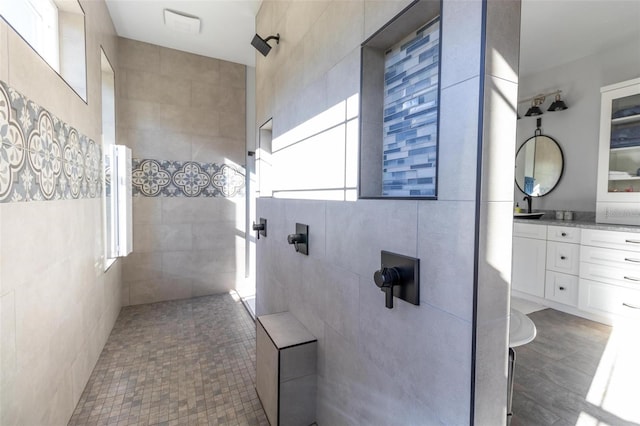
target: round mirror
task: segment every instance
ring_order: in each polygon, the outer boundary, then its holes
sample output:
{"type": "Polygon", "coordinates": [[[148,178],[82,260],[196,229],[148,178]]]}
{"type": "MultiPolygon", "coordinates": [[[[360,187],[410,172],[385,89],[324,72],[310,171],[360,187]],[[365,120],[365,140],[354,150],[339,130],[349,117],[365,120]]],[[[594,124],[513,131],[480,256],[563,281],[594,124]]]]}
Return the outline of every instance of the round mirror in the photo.
{"type": "Polygon", "coordinates": [[[562,150],[556,141],[550,137],[538,134],[528,139],[521,147],[516,154],[515,179],[516,183],[519,189],[526,194],[536,197],[544,196],[554,189],[562,176],[564,163],[562,150]]]}

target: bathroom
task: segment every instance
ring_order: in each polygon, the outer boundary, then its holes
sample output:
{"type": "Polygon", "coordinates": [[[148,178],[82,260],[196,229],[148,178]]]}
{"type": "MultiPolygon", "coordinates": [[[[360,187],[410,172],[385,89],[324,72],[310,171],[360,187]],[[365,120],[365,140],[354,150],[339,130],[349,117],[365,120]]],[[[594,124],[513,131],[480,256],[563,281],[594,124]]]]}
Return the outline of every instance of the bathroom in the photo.
{"type": "MultiPolygon", "coordinates": [[[[441,94],[437,200],[357,198],[361,45],[411,2],[268,2],[254,4],[255,32],[265,37],[279,33],[281,38],[266,58],[255,54],[255,69],[241,65],[238,59],[216,60],[130,39],[115,28],[115,2],[80,1],[86,20],[86,103],[4,21],[0,20],[0,81],[91,140],[102,141],[101,106],[103,73],[115,73],[116,143],[131,147],[134,159],[172,174],[168,162],[179,169],[189,162],[223,172],[226,183],[252,161],[245,152],[260,153],[259,127],[270,120],[274,145],[313,139],[309,136],[330,133],[321,143],[335,143],[330,153],[320,150],[296,159],[318,159],[282,170],[273,188],[287,194],[282,198],[258,197],[255,210],[246,211],[244,198],[231,186],[219,196],[207,197],[205,186],[199,196],[179,197],[155,191],[133,196],[133,252],[104,270],[101,197],[46,201],[3,200],[0,204],[0,271],[2,306],[2,424],[67,424],[122,308],[167,300],[191,298],[235,290],[244,294],[245,253],[257,253],[255,314],[289,311],[318,339],[317,424],[426,424],[498,424],[505,419],[508,311],[509,301],[511,230],[513,205],[523,197],[512,185],[516,147],[535,132],[535,118],[515,120],[517,99],[561,88],[569,109],[542,115],[542,129],[560,143],[567,160],[561,183],[549,196],[533,199],[533,210],[595,211],[599,87],[639,76],[637,58],[622,54],[630,66],[621,68],[615,49],[609,49],[610,60],[576,58],[563,74],[548,71],[517,81],[520,2],[449,2],[442,2],[441,94]],[[384,295],[373,282],[382,249],[421,259],[421,306],[395,300],[393,310],[386,309],[384,295]],[[296,231],[296,223],[309,225],[309,256],[298,254],[285,238],[296,231]],[[260,218],[267,218],[267,236],[256,239],[249,226],[260,218]],[[326,192],[315,200],[293,198],[304,188],[326,192]],[[580,145],[594,143],[591,151],[580,145]]],[[[637,38],[626,42],[627,49],[637,48],[637,38]]]]}
{"type": "MultiPolygon", "coordinates": [[[[516,356],[513,401],[513,424],[637,424],[640,420],[639,414],[625,398],[640,373],[631,359],[639,353],[633,337],[640,329],[635,321],[620,318],[635,317],[633,295],[615,296],[619,284],[625,285],[636,275],[627,271],[635,257],[632,246],[601,249],[602,243],[592,241],[603,235],[621,235],[626,230],[634,231],[638,224],[633,217],[600,217],[620,191],[623,197],[634,197],[623,190],[634,187],[638,167],[630,166],[628,177],[610,183],[613,198],[607,198],[607,166],[614,163],[614,153],[634,156],[634,147],[619,148],[607,139],[605,106],[619,87],[639,76],[638,33],[634,25],[610,26],[618,12],[637,14],[619,4],[606,4],[606,11],[594,3],[587,5],[569,33],[556,33],[572,15],[569,4],[539,4],[533,13],[554,18],[556,26],[543,34],[538,31],[528,40],[522,39],[520,67],[531,69],[528,73],[520,73],[517,143],[516,180],[514,187],[515,221],[514,226],[511,307],[526,313],[537,327],[537,335],[532,342],[515,348],[516,356]],[[530,158],[524,145],[538,144],[540,138],[559,146],[561,153],[552,172],[548,169],[549,183],[539,179],[534,186],[527,188],[523,172],[524,158],[530,158]],[[546,212],[539,220],[520,219],[528,209],[525,193],[543,193],[530,199],[534,212],[546,212]],[[621,264],[612,263],[602,268],[600,259],[604,253],[624,253],[626,261],[621,264]],[[540,106],[543,115],[528,114],[540,94],[548,94],[540,106]],[[590,38],[591,29],[600,26],[611,38],[590,38]],[[558,89],[567,109],[552,110],[558,89]],[[545,57],[553,61],[562,55],[567,56],[551,68],[543,63],[545,57]],[[609,279],[606,270],[621,274],[620,281],[609,279]],[[538,55],[536,64],[529,55],[538,55]],[[611,312],[621,313],[622,317],[614,316],[611,312]],[[610,286],[601,285],[604,279],[610,286]]],[[[523,35],[528,33],[527,20],[521,22],[523,35]]],[[[640,201],[630,198],[632,211],[640,201]]],[[[611,139],[617,130],[612,121],[611,139]]],[[[629,241],[635,241],[633,234],[625,234],[629,241]]],[[[523,16],[528,12],[523,2],[523,16]]]]}

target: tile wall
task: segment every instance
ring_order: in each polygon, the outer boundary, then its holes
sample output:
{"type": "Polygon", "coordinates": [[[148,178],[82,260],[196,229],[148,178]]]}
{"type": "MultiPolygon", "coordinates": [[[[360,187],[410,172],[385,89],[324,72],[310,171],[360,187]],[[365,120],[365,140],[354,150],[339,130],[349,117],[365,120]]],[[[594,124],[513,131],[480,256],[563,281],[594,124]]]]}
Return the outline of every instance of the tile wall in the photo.
{"type": "Polygon", "coordinates": [[[102,174],[101,147],[93,141],[48,111],[22,95],[0,80],[0,202],[39,201],[61,199],[95,198],[102,195],[101,178],[102,174]]]}
{"type": "Polygon", "coordinates": [[[172,161],[161,161],[150,159],[134,159],[132,161],[132,173],[133,195],[150,197],[159,196],[178,197],[182,196],[191,197],[203,196],[208,197],[240,197],[244,196],[245,176],[244,168],[231,166],[225,164],[172,161]]]}
{"type": "Polygon", "coordinates": [[[227,292],[245,277],[244,244],[245,213],[244,186],[246,87],[244,66],[123,38],[118,39],[120,64],[116,79],[118,141],[131,147],[133,159],[133,253],[123,260],[123,305],[130,305],[227,292]]]}
{"type": "MultiPolygon", "coordinates": [[[[475,424],[506,424],[506,342],[510,266],[506,252],[510,252],[511,217],[504,214],[510,207],[502,196],[512,188],[512,179],[502,179],[513,170],[518,36],[519,2],[487,1],[442,1],[442,38],[438,183],[438,200],[383,200],[333,201],[262,198],[257,201],[257,216],[269,220],[268,236],[257,241],[257,315],[290,310],[319,340],[317,419],[319,424],[469,424],[473,406],[475,424]],[[373,284],[373,274],[380,266],[381,249],[421,258],[421,306],[414,306],[398,300],[392,310],[384,308],[384,294],[373,284]],[[310,256],[298,255],[285,239],[299,221],[310,226],[310,256]],[[488,35],[484,39],[483,24],[486,18],[488,35]],[[475,348],[472,339],[474,330],[479,338],[475,348]]],[[[257,123],[273,118],[273,140],[360,91],[360,44],[406,6],[410,1],[323,1],[286,4],[276,1],[264,1],[257,17],[258,34],[280,32],[283,38],[266,59],[256,55],[257,123]]]]}
{"type": "Polygon", "coordinates": [[[0,133],[2,140],[0,166],[1,196],[0,213],[0,424],[62,425],[67,423],[112,328],[121,306],[121,264],[117,261],[106,273],[103,268],[102,203],[97,173],[100,147],[91,141],[99,141],[101,133],[100,68],[100,46],[104,49],[115,67],[118,62],[115,32],[104,1],[80,1],[86,15],[86,36],[88,100],[87,104],[0,18],[0,133]]]}

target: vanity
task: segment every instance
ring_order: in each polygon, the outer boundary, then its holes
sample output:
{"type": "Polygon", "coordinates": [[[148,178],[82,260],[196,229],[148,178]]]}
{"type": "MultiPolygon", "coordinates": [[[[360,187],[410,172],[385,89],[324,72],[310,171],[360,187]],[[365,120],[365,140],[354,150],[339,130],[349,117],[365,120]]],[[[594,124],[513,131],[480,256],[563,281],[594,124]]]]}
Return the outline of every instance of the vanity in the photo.
{"type": "MultiPolygon", "coordinates": [[[[608,324],[624,319],[640,317],[640,78],[602,87],[596,208],[594,217],[566,221],[574,212],[548,212],[537,221],[531,217],[514,212],[512,274],[512,295],[572,314],[608,324]]],[[[560,182],[564,169],[564,156],[558,143],[552,138],[542,134],[539,120],[533,137],[526,140],[516,154],[515,183],[530,207],[531,197],[541,197],[550,193],[560,182]]]]}
{"type": "Polygon", "coordinates": [[[512,282],[512,295],[581,317],[609,324],[621,319],[640,318],[640,227],[599,224],[594,221],[569,221],[541,219],[537,221],[514,219],[513,237],[512,282]]]}

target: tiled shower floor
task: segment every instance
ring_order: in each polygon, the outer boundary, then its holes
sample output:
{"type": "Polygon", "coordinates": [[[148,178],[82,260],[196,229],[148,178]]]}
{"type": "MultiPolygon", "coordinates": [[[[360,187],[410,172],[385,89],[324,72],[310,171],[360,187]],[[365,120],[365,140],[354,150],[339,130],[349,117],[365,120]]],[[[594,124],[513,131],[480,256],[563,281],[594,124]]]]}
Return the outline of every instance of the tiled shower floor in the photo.
{"type": "Polygon", "coordinates": [[[184,300],[126,307],[122,310],[68,425],[269,425],[255,390],[255,325],[240,301],[235,302],[230,295],[217,295],[184,300]]]}

